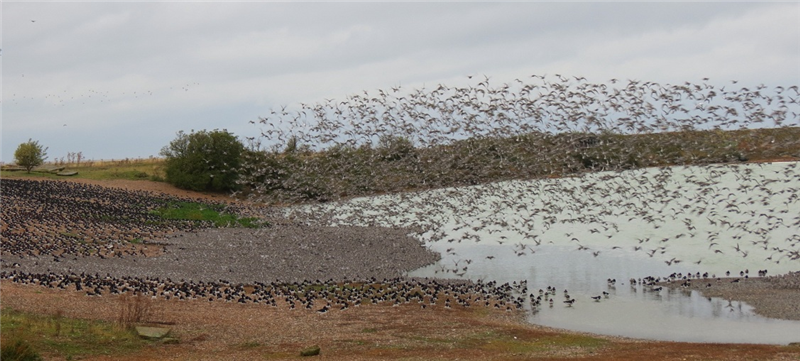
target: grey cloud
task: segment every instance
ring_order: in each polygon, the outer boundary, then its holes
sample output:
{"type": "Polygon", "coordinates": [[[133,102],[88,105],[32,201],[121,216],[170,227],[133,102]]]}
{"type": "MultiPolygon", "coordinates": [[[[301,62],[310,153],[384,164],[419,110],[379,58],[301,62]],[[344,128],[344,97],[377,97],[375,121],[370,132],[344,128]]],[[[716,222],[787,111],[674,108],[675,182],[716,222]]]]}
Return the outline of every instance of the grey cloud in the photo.
{"type": "MultiPolygon", "coordinates": [[[[401,84],[408,87],[462,79],[468,74],[486,74],[501,82],[536,73],[583,75],[602,81],[614,77],[676,82],[704,76],[790,84],[800,83],[800,70],[790,65],[800,63],[800,31],[797,27],[799,4],[717,3],[302,3],[3,3],[4,132],[3,161],[9,161],[8,129],[26,139],[48,120],[93,124],[134,116],[143,124],[169,123],[182,127],[187,120],[165,120],[160,114],[170,114],[169,119],[194,118],[186,109],[215,109],[214,114],[229,112],[228,124],[250,120],[255,111],[283,104],[307,102],[401,84]],[[78,98],[89,96],[88,90],[110,93],[110,103],[93,103],[89,113],[68,107],[56,108],[41,98],[57,92],[78,98]],[[132,92],[153,91],[158,99],[131,98],[132,92]],[[201,83],[188,92],[180,88],[193,83],[201,83]],[[8,97],[16,92],[16,103],[8,97]]],[[[119,132],[124,132],[132,121],[119,121],[119,132]]]]}

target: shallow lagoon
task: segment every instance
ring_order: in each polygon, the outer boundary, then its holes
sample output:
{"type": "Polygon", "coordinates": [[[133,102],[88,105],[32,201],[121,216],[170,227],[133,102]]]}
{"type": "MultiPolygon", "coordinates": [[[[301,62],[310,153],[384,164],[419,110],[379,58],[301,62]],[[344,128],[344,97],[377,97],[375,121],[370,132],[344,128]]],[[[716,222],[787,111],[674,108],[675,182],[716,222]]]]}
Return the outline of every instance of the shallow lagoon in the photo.
{"type": "Polygon", "coordinates": [[[666,289],[656,292],[640,285],[630,286],[628,279],[650,274],[666,275],[677,271],[688,272],[690,267],[668,266],[660,261],[638,258],[633,251],[604,257],[574,251],[574,248],[561,246],[542,246],[532,255],[518,256],[497,245],[474,245],[458,247],[459,255],[445,255],[439,263],[414,271],[409,275],[421,277],[441,277],[448,272],[442,270],[457,262],[463,265],[463,257],[473,259],[464,277],[472,279],[495,280],[502,282],[528,280],[529,292],[538,295],[538,289],[553,285],[557,290],[552,308],[545,302],[537,312],[529,312],[528,318],[531,323],[566,329],[612,335],[660,340],[698,342],[766,343],[785,344],[798,341],[800,333],[800,322],[769,319],[754,314],[751,307],[744,303],[716,298],[711,299],[701,296],[698,292],[666,289]],[[577,301],[571,306],[564,305],[562,293],[566,289],[577,301]],[[601,296],[603,291],[610,293],[597,303],[590,296],[601,296]],[[607,278],[614,278],[618,281],[613,286],[608,284],[607,278]],[[495,255],[492,260],[485,259],[486,255],[495,255]]]}
{"type": "Polygon", "coordinates": [[[438,263],[413,272],[411,276],[478,279],[505,282],[528,280],[529,294],[551,285],[559,291],[552,309],[546,305],[528,317],[532,323],[574,330],[661,340],[710,342],[785,343],[800,341],[800,322],[768,319],[755,315],[747,304],[719,299],[708,299],[696,293],[665,290],[659,292],[629,285],[629,279],[700,271],[722,276],[727,272],[768,270],[770,275],[800,270],[797,253],[800,248],[800,170],[797,162],[765,164],[747,164],[657,168],[587,174],[582,177],[496,183],[488,185],[355,199],[342,204],[307,207],[293,211],[312,214],[329,213],[334,224],[418,227],[421,231],[414,235],[443,256],[438,263]],[[578,301],[570,308],[562,303],[564,288],[578,301]],[[596,303],[589,297],[600,295],[604,290],[610,295],[596,303]],[[607,278],[618,280],[612,288],[608,285],[607,278]]]}

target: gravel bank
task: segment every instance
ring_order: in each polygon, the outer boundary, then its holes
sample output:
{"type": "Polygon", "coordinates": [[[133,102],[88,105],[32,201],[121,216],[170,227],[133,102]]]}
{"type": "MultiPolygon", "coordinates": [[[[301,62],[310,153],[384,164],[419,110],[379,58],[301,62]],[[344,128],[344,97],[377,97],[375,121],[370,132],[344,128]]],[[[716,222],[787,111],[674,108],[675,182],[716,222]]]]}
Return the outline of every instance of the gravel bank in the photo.
{"type": "Polygon", "coordinates": [[[435,262],[440,256],[426,248],[417,240],[409,236],[410,230],[373,227],[322,227],[278,223],[268,228],[258,229],[234,228],[211,229],[182,234],[164,241],[163,245],[148,247],[163,247],[165,252],[155,257],[127,256],[110,258],[65,256],[57,259],[51,256],[21,259],[12,255],[3,255],[3,268],[34,273],[50,272],[67,273],[108,274],[115,277],[156,277],[209,282],[223,280],[240,283],[281,281],[324,280],[365,280],[373,277],[379,280],[403,276],[407,272],[435,262]]]}
{"type": "Polygon", "coordinates": [[[744,278],[740,277],[732,278],[698,279],[691,280],[690,285],[686,287],[683,280],[665,283],[668,287],[696,290],[708,297],[715,297],[744,302],[754,307],[756,313],[766,317],[791,320],[800,320],[800,271],[777,276],[744,278]]]}

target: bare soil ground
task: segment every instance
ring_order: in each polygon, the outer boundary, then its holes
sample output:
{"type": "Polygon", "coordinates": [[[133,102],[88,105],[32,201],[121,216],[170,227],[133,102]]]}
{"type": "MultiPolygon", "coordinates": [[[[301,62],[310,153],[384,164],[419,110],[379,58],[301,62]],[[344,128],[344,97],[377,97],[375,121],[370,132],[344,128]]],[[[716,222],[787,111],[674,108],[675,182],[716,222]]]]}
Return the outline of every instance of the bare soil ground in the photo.
{"type": "MultiPolygon", "coordinates": [[[[800,346],[744,345],[656,342],[587,335],[553,329],[522,323],[517,313],[482,309],[458,309],[430,308],[423,310],[413,306],[367,305],[347,310],[321,314],[311,311],[267,307],[263,305],[199,301],[160,300],[153,300],[154,313],[150,320],[169,324],[180,343],[171,345],[155,343],[137,353],[86,358],[93,360],[218,360],[298,359],[300,350],[311,345],[319,345],[322,351],[318,359],[333,360],[521,360],[527,359],[558,360],[568,359],[616,360],[800,360],[800,346]]],[[[122,302],[118,296],[88,297],[78,292],[51,289],[2,281],[2,306],[18,310],[52,315],[59,311],[66,317],[116,321],[122,302]]]]}

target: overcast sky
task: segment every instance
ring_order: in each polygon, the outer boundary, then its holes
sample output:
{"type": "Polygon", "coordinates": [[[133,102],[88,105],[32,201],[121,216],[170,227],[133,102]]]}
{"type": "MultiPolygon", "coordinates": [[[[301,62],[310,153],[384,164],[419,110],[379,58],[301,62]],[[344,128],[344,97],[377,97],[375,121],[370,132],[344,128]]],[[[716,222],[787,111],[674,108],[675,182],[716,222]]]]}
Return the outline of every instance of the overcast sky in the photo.
{"type": "Polygon", "coordinates": [[[800,3],[505,3],[379,3],[17,3],[3,1],[2,8],[2,162],[12,162],[15,148],[30,137],[49,148],[50,161],[76,151],[91,159],[155,156],[180,130],[227,129],[241,138],[259,134],[258,127],[249,123],[276,107],[318,102],[326,98],[344,99],[347,95],[401,85],[407,89],[439,84],[464,85],[468,75],[490,76],[494,85],[535,74],[583,75],[591,82],[605,82],[611,78],[644,80],[665,83],[699,82],[704,76],[721,85],[737,79],[743,84],[800,85],[800,3]]]}

